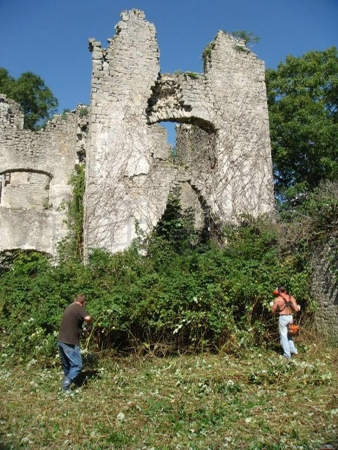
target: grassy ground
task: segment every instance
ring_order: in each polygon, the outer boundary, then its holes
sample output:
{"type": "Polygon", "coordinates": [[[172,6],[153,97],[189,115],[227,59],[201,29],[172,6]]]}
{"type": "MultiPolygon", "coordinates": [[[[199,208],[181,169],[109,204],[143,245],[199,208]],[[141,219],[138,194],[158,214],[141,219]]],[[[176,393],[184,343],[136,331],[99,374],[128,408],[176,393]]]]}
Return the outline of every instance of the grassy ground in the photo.
{"type": "Polygon", "coordinates": [[[335,390],[337,353],[334,349],[324,349],[312,344],[308,348],[300,346],[300,354],[291,362],[284,361],[277,352],[257,349],[240,356],[202,354],[165,358],[146,357],[140,358],[135,356],[122,359],[107,357],[98,361],[94,368],[85,368],[86,379],[82,386],[73,390],[71,395],[65,396],[60,391],[61,372],[58,366],[42,370],[32,361],[27,365],[12,365],[2,362],[0,366],[0,449],[30,448],[35,449],[115,449],[311,449],[336,448],[336,427],[338,411],[337,394],[335,390]]]}

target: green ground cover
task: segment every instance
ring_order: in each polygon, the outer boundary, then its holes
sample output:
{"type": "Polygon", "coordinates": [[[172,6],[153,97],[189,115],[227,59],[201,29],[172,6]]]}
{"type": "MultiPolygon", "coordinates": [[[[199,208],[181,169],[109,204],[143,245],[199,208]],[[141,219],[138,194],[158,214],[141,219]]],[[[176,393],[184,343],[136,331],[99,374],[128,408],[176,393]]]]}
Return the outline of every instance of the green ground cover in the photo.
{"type": "Polygon", "coordinates": [[[82,385],[73,389],[71,395],[66,396],[60,392],[61,371],[57,360],[48,368],[42,368],[34,360],[16,365],[8,361],[3,352],[0,367],[0,448],[55,449],[224,449],[311,449],[336,448],[335,440],[338,409],[335,365],[337,361],[337,350],[313,344],[308,345],[298,342],[300,353],[292,362],[285,362],[276,349],[264,350],[256,348],[239,355],[215,354],[184,355],[161,358],[135,355],[124,358],[106,355],[97,359],[87,354],[84,370],[85,379],[82,385]]]}

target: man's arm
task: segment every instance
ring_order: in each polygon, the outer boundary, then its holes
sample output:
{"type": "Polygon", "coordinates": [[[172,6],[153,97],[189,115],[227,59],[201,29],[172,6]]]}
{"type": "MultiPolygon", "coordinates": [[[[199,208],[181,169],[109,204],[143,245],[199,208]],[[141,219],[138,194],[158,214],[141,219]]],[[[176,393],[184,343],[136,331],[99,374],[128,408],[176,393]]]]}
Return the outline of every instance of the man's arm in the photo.
{"type": "Polygon", "coordinates": [[[92,320],[91,316],[89,315],[87,311],[83,308],[81,312],[81,314],[82,320],[83,320],[88,323],[92,320]]]}
{"type": "Polygon", "coordinates": [[[272,308],[271,306],[271,311],[274,315],[277,312],[279,303],[278,300],[278,298],[276,298],[273,303],[272,308]]]}
{"type": "Polygon", "coordinates": [[[293,310],[297,312],[300,311],[300,307],[296,302],[295,298],[293,297],[291,297],[290,302],[291,300],[291,305],[293,310]]]}

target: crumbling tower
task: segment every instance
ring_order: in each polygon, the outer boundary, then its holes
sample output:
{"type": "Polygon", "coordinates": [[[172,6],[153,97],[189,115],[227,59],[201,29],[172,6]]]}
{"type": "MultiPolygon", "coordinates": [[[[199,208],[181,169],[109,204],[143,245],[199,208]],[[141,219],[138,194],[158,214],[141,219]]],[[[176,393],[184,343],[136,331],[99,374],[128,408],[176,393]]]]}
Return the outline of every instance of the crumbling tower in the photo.
{"type": "Polygon", "coordinates": [[[145,20],[144,13],[138,10],[123,12],[108,47],[104,48],[94,39],[89,40],[93,63],[89,146],[87,153],[85,216],[85,251],[91,248],[103,248],[114,252],[128,247],[135,236],[137,223],[147,231],[157,223],[165,209],[169,192],[178,184],[181,188],[184,206],[193,206],[198,212],[199,220],[203,222],[203,215],[209,214],[215,222],[235,221],[243,212],[256,216],[273,211],[273,185],[264,64],[240,42],[221,31],[204,52],[205,69],[203,74],[160,74],[159,55],[154,26],[145,20]],[[173,164],[170,147],[167,143],[165,130],[157,124],[161,121],[173,121],[181,123],[177,133],[177,148],[179,164],[173,164]]]}

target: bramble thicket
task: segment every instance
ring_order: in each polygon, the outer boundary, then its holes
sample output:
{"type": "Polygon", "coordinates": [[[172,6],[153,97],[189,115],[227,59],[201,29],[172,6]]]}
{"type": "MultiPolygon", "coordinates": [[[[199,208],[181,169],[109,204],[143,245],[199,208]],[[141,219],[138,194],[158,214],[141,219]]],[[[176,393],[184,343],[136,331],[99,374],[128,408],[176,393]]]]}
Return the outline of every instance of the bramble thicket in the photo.
{"type": "Polygon", "coordinates": [[[88,309],[95,321],[85,335],[85,347],[95,351],[104,350],[127,351],[143,348],[162,354],[185,351],[221,350],[232,353],[254,345],[265,346],[274,341],[276,327],[269,310],[272,288],[280,284],[288,285],[302,307],[303,324],[314,315],[316,301],[311,294],[311,253],[326,240],[328,230],[337,222],[337,185],[329,184],[314,191],[304,203],[281,221],[272,222],[244,217],[240,225],[227,227],[223,231],[228,244],[222,248],[212,241],[199,242],[192,227],[190,214],[183,211],[176,197],[171,197],[168,206],[170,214],[164,216],[150,237],[140,237],[129,250],[112,255],[98,250],[92,252],[88,265],[83,265],[79,257],[64,250],[73,246],[63,246],[58,264],[39,253],[18,253],[10,264],[3,261],[0,286],[1,310],[1,332],[6,352],[21,358],[38,358],[47,361],[56,351],[56,337],[62,311],[78,292],[83,292],[88,298],[88,309]],[[177,240],[177,229],[181,238],[177,240]]]}

